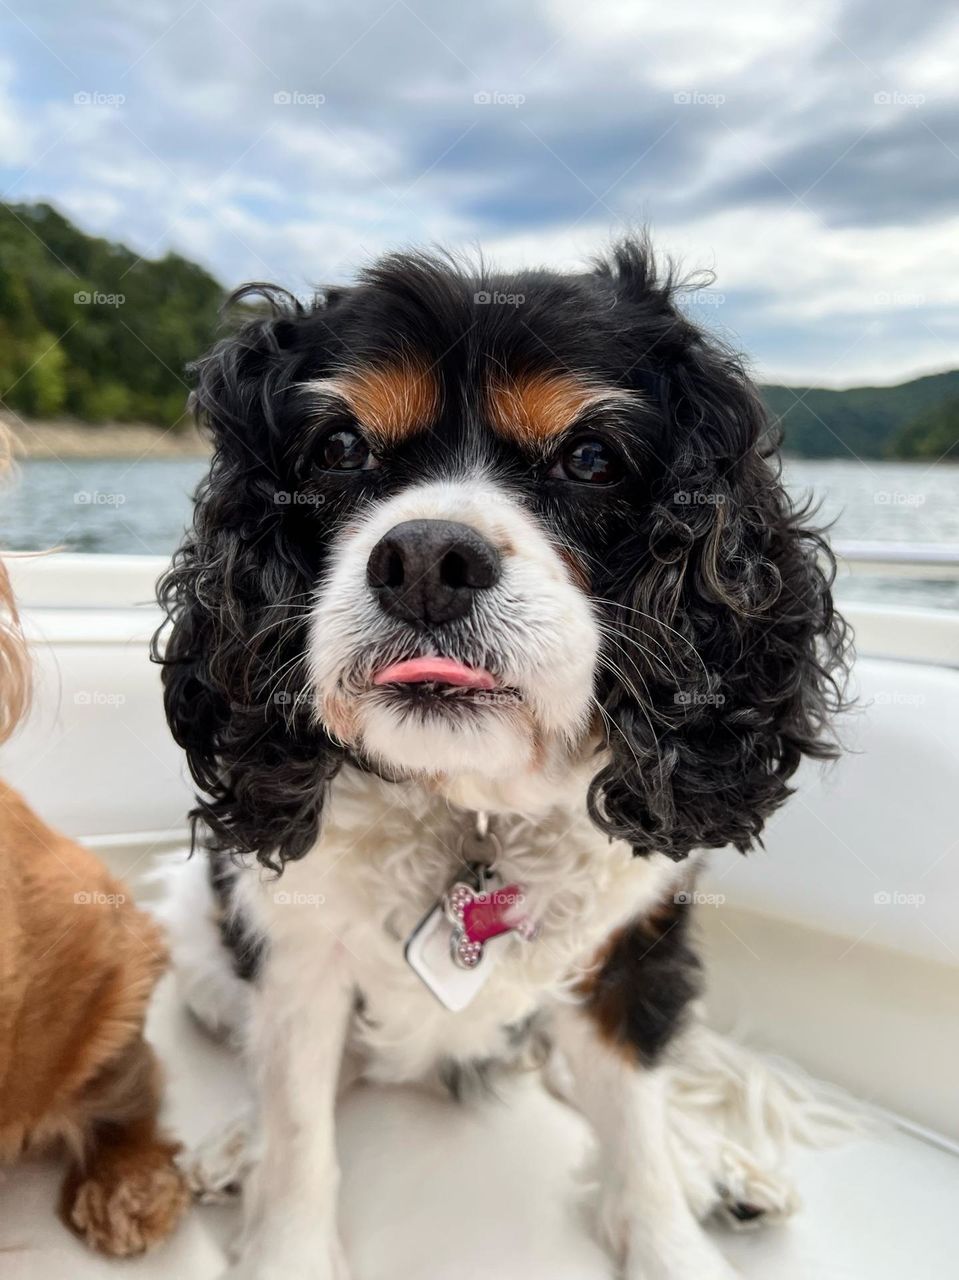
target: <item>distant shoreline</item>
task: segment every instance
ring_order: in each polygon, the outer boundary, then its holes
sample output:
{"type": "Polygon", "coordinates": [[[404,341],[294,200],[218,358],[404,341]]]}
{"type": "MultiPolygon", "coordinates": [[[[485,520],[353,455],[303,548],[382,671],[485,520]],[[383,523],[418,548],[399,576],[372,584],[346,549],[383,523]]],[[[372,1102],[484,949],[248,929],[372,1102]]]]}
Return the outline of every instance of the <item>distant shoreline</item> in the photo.
{"type": "Polygon", "coordinates": [[[28,421],[3,415],[4,422],[14,439],[14,456],[23,459],[80,458],[115,458],[122,459],[207,457],[210,452],[209,444],[192,425],[174,430],[143,424],[109,424],[97,425],[72,421],[28,421]]]}

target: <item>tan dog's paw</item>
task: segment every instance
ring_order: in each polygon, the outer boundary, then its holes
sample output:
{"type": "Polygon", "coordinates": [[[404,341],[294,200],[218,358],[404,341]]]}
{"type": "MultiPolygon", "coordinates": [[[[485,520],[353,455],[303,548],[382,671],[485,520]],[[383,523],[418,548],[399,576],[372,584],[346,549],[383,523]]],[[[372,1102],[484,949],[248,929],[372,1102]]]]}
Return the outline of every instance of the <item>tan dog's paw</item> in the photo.
{"type": "Polygon", "coordinates": [[[100,1151],[96,1154],[88,1169],[72,1174],[64,1188],[64,1211],[67,1224],[92,1247],[110,1256],[125,1257],[143,1253],[165,1240],[173,1231],[189,1200],[185,1178],[174,1162],[176,1147],[171,1144],[158,1143],[145,1148],[100,1151]]]}

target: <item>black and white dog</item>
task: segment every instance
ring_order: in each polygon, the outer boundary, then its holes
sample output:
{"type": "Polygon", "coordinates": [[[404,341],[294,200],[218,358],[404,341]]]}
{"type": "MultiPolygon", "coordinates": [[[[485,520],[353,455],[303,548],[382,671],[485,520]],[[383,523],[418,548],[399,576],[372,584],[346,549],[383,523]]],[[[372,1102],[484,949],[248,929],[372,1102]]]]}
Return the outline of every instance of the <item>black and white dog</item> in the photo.
{"type": "Polygon", "coordinates": [[[762,407],[740,364],[687,319],[644,243],[626,242],[590,273],[493,275],[428,255],[393,255],[305,308],[280,289],[258,285],[240,293],[248,322],[197,364],[196,408],[216,444],[191,531],[160,591],[171,622],[163,656],[167,714],[202,795],[195,813],[238,974],[253,979],[247,1040],[258,1088],[262,1157],[247,1190],[246,1235],[235,1277],[324,1280],[348,1275],[337,1235],[334,1100],[345,1054],[375,1081],[461,1081],[483,1069],[554,1051],[567,1065],[572,1098],[593,1125],[600,1148],[602,1227],[631,1280],[713,1280],[733,1274],[700,1228],[666,1140],[661,1069],[699,980],[688,928],[691,893],[702,849],[754,844],[803,756],[827,756],[826,720],[839,701],[846,632],[831,605],[829,552],[781,487],[762,407]]]}

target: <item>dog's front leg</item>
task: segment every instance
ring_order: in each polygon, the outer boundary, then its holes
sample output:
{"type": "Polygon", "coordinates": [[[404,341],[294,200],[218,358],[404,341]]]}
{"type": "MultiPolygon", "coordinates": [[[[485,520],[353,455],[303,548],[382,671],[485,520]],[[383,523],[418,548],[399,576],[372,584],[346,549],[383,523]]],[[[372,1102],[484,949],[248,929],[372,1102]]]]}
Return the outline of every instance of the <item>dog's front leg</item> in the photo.
{"type": "Polygon", "coordinates": [[[302,937],[273,937],[255,997],[250,1051],[258,1102],[261,1156],[244,1189],[244,1230],[239,1260],[227,1280],[348,1280],[337,1228],[337,1194],[339,1178],[334,1141],[334,1111],[338,1077],[354,999],[346,952],[334,939],[313,935],[305,941],[302,937]]]}
{"type": "Polygon", "coordinates": [[[565,1006],[557,1015],[554,1028],[555,1042],[569,1068],[573,1093],[570,1099],[592,1125],[598,1144],[600,1226],[607,1243],[623,1264],[626,1280],[731,1280],[736,1275],[707,1237],[690,1211],[669,1146],[664,1095],[665,1076],[662,1068],[642,1066],[627,1049],[605,1043],[585,1009],[565,1006]]]}

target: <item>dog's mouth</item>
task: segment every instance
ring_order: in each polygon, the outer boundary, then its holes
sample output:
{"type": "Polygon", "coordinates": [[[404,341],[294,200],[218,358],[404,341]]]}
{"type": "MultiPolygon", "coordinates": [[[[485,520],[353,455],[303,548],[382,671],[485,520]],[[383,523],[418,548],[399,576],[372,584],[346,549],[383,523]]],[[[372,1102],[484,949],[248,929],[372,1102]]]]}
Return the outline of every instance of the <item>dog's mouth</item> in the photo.
{"type": "Polygon", "coordinates": [[[392,663],[373,674],[373,685],[378,687],[390,685],[405,686],[435,685],[468,690],[490,691],[497,688],[497,680],[488,670],[468,666],[464,663],[451,658],[423,656],[392,663]]]}
{"type": "Polygon", "coordinates": [[[522,700],[517,690],[503,684],[499,677],[485,667],[470,665],[458,659],[436,656],[418,656],[389,663],[373,672],[371,686],[400,705],[425,711],[468,705],[481,707],[522,700]]]}

